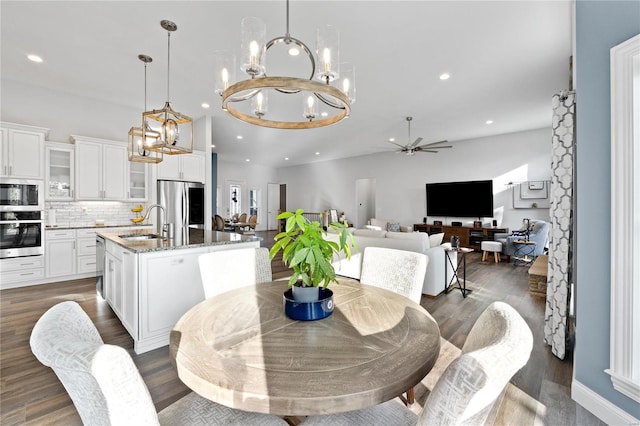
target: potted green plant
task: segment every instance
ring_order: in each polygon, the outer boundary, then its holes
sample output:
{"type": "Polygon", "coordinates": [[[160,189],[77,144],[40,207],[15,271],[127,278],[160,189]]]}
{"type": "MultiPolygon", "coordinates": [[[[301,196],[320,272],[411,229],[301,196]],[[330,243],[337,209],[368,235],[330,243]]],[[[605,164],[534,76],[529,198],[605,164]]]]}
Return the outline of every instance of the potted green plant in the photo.
{"type": "Polygon", "coordinates": [[[286,220],[285,231],[275,235],[275,243],[269,252],[272,260],[278,252],[282,251],[283,261],[293,272],[289,282],[295,301],[302,301],[299,297],[298,290],[308,288],[316,294],[309,297],[318,301],[319,287],[325,288],[332,282],[337,283],[335,271],[331,263],[334,253],[344,252],[348,260],[351,255],[351,249],[356,247],[353,237],[348,231],[345,225],[335,222],[328,225],[339,234],[339,242],[330,241],[324,238],[327,232],[318,221],[310,221],[303,215],[304,211],[299,209],[294,212],[284,212],[277,216],[278,219],[286,220]]]}

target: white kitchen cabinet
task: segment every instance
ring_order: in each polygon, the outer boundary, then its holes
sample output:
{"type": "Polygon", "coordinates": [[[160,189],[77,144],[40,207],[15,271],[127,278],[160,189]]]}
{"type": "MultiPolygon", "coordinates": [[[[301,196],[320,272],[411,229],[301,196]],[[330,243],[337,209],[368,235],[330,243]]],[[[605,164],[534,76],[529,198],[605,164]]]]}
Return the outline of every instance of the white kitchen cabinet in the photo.
{"type": "Polygon", "coordinates": [[[45,166],[44,155],[45,140],[49,130],[44,128],[2,122],[0,125],[0,176],[9,178],[32,179],[44,179],[44,170],[45,166]]]}
{"type": "Polygon", "coordinates": [[[106,245],[105,261],[104,290],[105,298],[128,332],[133,336],[137,335],[138,321],[138,306],[137,269],[137,258],[136,254],[116,244],[111,241],[107,240],[106,245]]]}
{"type": "Polygon", "coordinates": [[[169,333],[179,318],[190,308],[204,299],[204,293],[201,282],[198,261],[200,255],[209,252],[206,247],[199,248],[146,253],[139,255],[140,269],[140,308],[145,314],[140,317],[139,338],[152,343],[159,342],[160,346],[167,345],[169,333]]]}
{"type": "Polygon", "coordinates": [[[46,230],[46,237],[45,253],[46,265],[46,277],[58,277],[76,274],[76,237],[75,230],[46,230]]]}
{"type": "Polygon", "coordinates": [[[143,202],[147,200],[148,178],[148,171],[146,163],[134,162],[127,162],[129,172],[128,175],[128,189],[127,196],[129,201],[138,201],[143,202]]]}
{"type": "Polygon", "coordinates": [[[157,165],[158,169],[157,175],[157,179],[175,180],[199,182],[205,183],[205,152],[194,151],[192,154],[168,155],[164,155],[162,162],[157,165]]]}
{"type": "Polygon", "coordinates": [[[45,200],[68,201],[74,200],[74,170],[75,166],[74,161],[74,145],[51,142],[46,142],[45,146],[46,148],[45,187],[45,200]]]}
{"type": "Polygon", "coordinates": [[[122,302],[121,315],[120,319],[124,326],[130,334],[137,333],[139,312],[138,303],[138,290],[137,286],[133,285],[137,280],[135,280],[138,270],[137,266],[138,256],[126,249],[122,249],[122,267],[121,271],[122,281],[122,302]],[[133,278],[135,279],[129,282],[133,278]]]}
{"type": "Polygon", "coordinates": [[[0,289],[19,287],[26,282],[37,281],[44,278],[45,274],[45,260],[44,256],[29,256],[13,258],[0,259],[0,289]]]}
{"type": "Polygon", "coordinates": [[[122,254],[107,250],[105,257],[105,263],[104,290],[107,301],[119,318],[122,318],[122,306],[123,288],[122,288],[124,281],[122,278],[122,262],[121,255],[122,254]]]}
{"type": "Polygon", "coordinates": [[[75,187],[77,200],[126,200],[127,175],[128,171],[127,164],[127,151],[126,144],[111,141],[107,141],[79,136],[71,136],[75,144],[75,166],[76,182],[75,187]]]}
{"type": "Polygon", "coordinates": [[[94,227],[89,229],[78,229],[76,232],[76,245],[77,249],[76,251],[77,259],[76,257],[77,273],[80,274],[96,274],[96,235],[94,227]]]}

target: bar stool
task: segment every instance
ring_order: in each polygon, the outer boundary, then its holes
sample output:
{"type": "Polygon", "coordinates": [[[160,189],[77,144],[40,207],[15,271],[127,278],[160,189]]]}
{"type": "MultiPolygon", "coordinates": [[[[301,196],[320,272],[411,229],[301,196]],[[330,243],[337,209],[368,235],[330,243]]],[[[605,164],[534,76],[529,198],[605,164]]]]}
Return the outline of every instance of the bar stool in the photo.
{"type": "Polygon", "coordinates": [[[482,261],[487,261],[487,256],[489,252],[493,252],[494,256],[495,263],[500,263],[500,254],[502,250],[502,243],[497,241],[481,241],[481,250],[483,250],[482,261]]]}

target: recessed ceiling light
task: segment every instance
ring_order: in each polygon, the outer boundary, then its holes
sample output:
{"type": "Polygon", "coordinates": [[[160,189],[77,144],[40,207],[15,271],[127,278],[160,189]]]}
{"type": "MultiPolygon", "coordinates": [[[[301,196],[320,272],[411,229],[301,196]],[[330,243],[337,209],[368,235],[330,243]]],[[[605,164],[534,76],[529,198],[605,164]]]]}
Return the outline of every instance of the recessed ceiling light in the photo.
{"type": "Polygon", "coordinates": [[[395,142],[395,138],[389,138],[389,142],[395,142]]]}
{"type": "Polygon", "coordinates": [[[446,73],[444,73],[439,76],[440,80],[448,80],[450,78],[450,74],[446,73]]]}
{"type": "Polygon", "coordinates": [[[325,111],[324,110],[321,114],[322,117],[327,117],[328,115],[329,114],[325,111]]]}
{"type": "Polygon", "coordinates": [[[250,162],[250,159],[248,158],[244,160],[247,162],[250,162]]]}
{"type": "Polygon", "coordinates": [[[243,136],[242,135],[238,135],[236,138],[239,140],[243,139],[243,136]]]}
{"type": "Polygon", "coordinates": [[[29,54],[28,56],[27,54],[27,58],[33,62],[40,63],[44,62],[43,61],[43,60],[40,56],[33,54],[29,54]]]}
{"type": "Polygon", "coordinates": [[[216,146],[217,145],[213,144],[212,143],[211,148],[216,148],[216,146]]]}
{"type": "Polygon", "coordinates": [[[202,108],[210,108],[210,105],[208,103],[204,102],[201,104],[202,108]]]}
{"type": "Polygon", "coordinates": [[[320,152],[315,152],[315,155],[320,155],[320,152]]]}
{"type": "Polygon", "coordinates": [[[296,47],[291,47],[288,52],[290,56],[298,56],[300,52],[300,50],[296,47]]]}
{"type": "Polygon", "coordinates": [[[284,160],[287,161],[289,160],[289,157],[285,157],[284,160]]]}
{"type": "Polygon", "coordinates": [[[488,120],[484,123],[488,125],[489,125],[493,123],[493,120],[488,120]]]}

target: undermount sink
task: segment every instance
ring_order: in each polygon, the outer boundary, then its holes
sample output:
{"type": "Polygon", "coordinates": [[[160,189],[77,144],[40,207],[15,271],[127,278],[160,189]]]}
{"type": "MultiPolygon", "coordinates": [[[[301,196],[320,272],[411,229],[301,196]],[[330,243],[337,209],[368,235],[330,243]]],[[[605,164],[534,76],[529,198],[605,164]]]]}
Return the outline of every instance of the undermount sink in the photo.
{"type": "Polygon", "coordinates": [[[119,238],[126,240],[133,241],[147,240],[158,239],[162,239],[164,238],[160,235],[154,234],[128,234],[130,235],[124,234],[126,235],[119,235],[119,238]]]}

